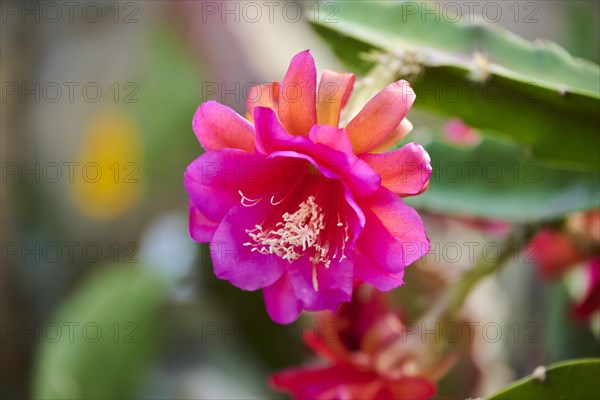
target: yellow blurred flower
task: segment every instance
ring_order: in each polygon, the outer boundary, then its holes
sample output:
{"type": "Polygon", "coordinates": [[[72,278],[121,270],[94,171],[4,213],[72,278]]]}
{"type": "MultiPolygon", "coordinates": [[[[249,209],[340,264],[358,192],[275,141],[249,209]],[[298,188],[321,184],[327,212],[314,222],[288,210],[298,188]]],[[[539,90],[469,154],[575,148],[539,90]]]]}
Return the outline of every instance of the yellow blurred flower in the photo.
{"type": "Polygon", "coordinates": [[[142,194],[141,163],[141,142],[138,125],[131,115],[122,110],[107,110],[95,115],[89,120],[78,157],[80,173],[75,174],[75,178],[69,193],[74,204],[82,213],[91,218],[102,220],[109,220],[120,216],[139,203],[142,194]]]}

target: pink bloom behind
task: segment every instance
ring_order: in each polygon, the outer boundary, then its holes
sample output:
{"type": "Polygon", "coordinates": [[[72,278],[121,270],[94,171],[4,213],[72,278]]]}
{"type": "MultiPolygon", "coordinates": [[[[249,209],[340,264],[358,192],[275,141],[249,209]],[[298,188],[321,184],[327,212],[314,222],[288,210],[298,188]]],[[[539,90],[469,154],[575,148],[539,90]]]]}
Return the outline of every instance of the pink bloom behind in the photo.
{"type": "Polygon", "coordinates": [[[316,322],[313,329],[305,331],[303,338],[312,351],[318,355],[322,362],[280,371],[271,376],[271,385],[278,390],[288,392],[294,399],[351,400],[370,400],[385,399],[408,400],[424,400],[432,398],[437,390],[435,382],[445,374],[455,363],[455,355],[446,356],[441,359],[433,359],[420,348],[406,338],[410,336],[398,313],[387,306],[386,299],[379,293],[370,294],[362,287],[357,289],[352,301],[343,305],[337,314],[324,314],[316,322]]]}
{"type": "Polygon", "coordinates": [[[589,260],[587,267],[588,285],[585,295],[579,303],[575,305],[574,310],[575,316],[583,320],[587,320],[595,312],[600,309],[600,257],[596,257],[596,258],[589,260]]]}
{"type": "Polygon", "coordinates": [[[553,279],[561,276],[570,269],[582,263],[586,266],[587,286],[586,290],[579,301],[573,307],[573,313],[576,318],[585,321],[590,319],[594,313],[600,310],[600,257],[598,253],[600,242],[600,209],[593,209],[588,211],[573,213],[567,219],[566,226],[567,232],[544,229],[537,233],[530,243],[535,256],[539,271],[542,277],[548,279],[553,279]]]}
{"type": "Polygon", "coordinates": [[[453,119],[448,121],[444,127],[444,136],[447,141],[461,146],[470,147],[477,145],[481,140],[481,136],[476,130],[459,119],[453,119]]]}
{"type": "Polygon", "coordinates": [[[294,322],[302,310],[335,310],[339,303],[350,301],[355,280],[367,282],[381,290],[390,290],[402,284],[405,267],[423,256],[430,248],[422,221],[415,211],[404,204],[400,197],[418,194],[426,189],[431,170],[429,156],[419,144],[411,143],[389,153],[371,154],[373,150],[393,144],[390,138],[410,125],[405,118],[416,96],[406,81],[399,81],[391,84],[367,103],[363,109],[344,129],[339,127],[339,115],[352,90],[354,75],[325,71],[317,91],[314,61],[308,50],[294,56],[283,81],[258,86],[249,93],[248,121],[227,107],[213,101],[202,103],[194,116],[193,129],[206,152],[189,165],[185,173],[185,186],[190,198],[190,235],[198,242],[210,242],[215,274],[244,290],[263,289],[267,310],[272,319],[280,323],[294,322]]]}

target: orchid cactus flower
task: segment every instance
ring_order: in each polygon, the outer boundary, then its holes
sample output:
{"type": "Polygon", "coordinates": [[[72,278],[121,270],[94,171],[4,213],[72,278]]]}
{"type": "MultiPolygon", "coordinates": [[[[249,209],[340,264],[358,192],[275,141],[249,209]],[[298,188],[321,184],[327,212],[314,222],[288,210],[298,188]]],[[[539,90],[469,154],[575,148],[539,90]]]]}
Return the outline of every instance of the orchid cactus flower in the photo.
{"type": "Polygon", "coordinates": [[[481,137],[478,131],[472,127],[466,124],[461,119],[452,119],[446,123],[444,127],[444,136],[447,141],[454,144],[466,147],[471,147],[477,145],[481,141],[481,137]]]}
{"type": "Polygon", "coordinates": [[[600,255],[597,251],[600,247],[600,207],[586,211],[573,213],[566,218],[566,232],[547,228],[540,231],[533,237],[530,243],[541,277],[545,279],[554,279],[563,275],[573,267],[580,266],[585,268],[586,286],[585,292],[573,307],[573,313],[576,318],[585,321],[589,320],[600,308],[600,255]]]}
{"type": "Polygon", "coordinates": [[[353,74],[324,71],[317,90],[315,63],[308,50],[294,56],[282,82],[256,86],[248,95],[247,120],[225,106],[213,101],[202,103],[193,118],[193,130],[206,152],[188,166],[183,180],[190,199],[190,235],[197,242],[209,242],[215,275],[244,290],[263,290],[266,308],[271,318],[278,323],[291,323],[303,311],[334,310],[339,304],[350,300],[355,282],[366,282],[386,292],[403,284],[404,268],[423,256],[430,248],[422,220],[416,212],[402,201],[401,196],[415,195],[426,190],[431,170],[429,156],[419,144],[411,143],[392,151],[381,153],[406,135],[412,126],[405,117],[416,97],[406,80],[392,83],[371,99],[347,125],[340,127],[340,113],[349,98],[355,78],[353,74]]]}
{"type": "Polygon", "coordinates": [[[436,382],[456,363],[456,354],[450,354],[435,360],[425,349],[409,340],[410,333],[403,323],[399,312],[388,307],[385,297],[379,292],[369,294],[364,285],[356,290],[351,302],[342,305],[337,314],[323,313],[311,328],[304,332],[303,339],[307,346],[324,361],[299,367],[293,367],[277,372],[270,377],[271,386],[277,390],[289,393],[294,399],[355,400],[393,399],[398,400],[423,400],[432,398],[437,391],[436,382]]]}

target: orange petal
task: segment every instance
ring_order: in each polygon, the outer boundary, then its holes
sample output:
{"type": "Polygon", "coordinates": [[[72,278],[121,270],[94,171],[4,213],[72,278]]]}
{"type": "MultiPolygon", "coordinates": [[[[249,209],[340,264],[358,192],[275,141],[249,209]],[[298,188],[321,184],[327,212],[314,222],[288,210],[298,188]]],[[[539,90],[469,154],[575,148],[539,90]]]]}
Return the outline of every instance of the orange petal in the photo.
{"type": "Polygon", "coordinates": [[[339,73],[329,70],[324,70],[320,81],[317,96],[317,118],[318,124],[326,124],[334,127],[338,127],[340,116],[340,112],[347,102],[352,91],[355,78],[354,74],[350,73],[339,73]]]}
{"type": "Polygon", "coordinates": [[[400,124],[388,138],[386,141],[370,152],[373,153],[382,153],[388,150],[397,143],[405,137],[408,133],[412,131],[414,125],[405,117],[400,124]]]}
{"type": "Polygon", "coordinates": [[[316,113],[316,71],[314,60],[308,50],[296,54],[292,60],[285,76],[280,86],[279,99],[279,117],[287,132],[292,135],[307,136],[311,128],[316,122],[317,118],[316,113]]]}
{"type": "Polygon", "coordinates": [[[253,112],[256,107],[267,107],[273,109],[277,114],[277,106],[279,94],[279,82],[272,82],[270,83],[253,86],[248,93],[246,101],[247,111],[246,118],[253,123],[254,119],[253,112]]]}
{"type": "Polygon", "coordinates": [[[389,85],[371,99],[345,128],[352,143],[355,154],[367,153],[385,143],[398,127],[408,112],[414,101],[416,96],[408,82],[401,80],[389,85]]]}

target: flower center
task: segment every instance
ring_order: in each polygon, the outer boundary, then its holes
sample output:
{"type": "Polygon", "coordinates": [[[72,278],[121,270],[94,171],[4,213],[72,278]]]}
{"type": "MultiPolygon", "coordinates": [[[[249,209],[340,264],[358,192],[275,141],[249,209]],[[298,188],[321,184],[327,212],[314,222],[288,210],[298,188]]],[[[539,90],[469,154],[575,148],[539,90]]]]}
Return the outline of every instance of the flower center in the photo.
{"type": "MultiPolygon", "coordinates": [[[[328,269],[333,261],[341,262],[346,258],[345,251],[348,238],[348,223],[342,223],[338,213],[336,218],[331,218],[332,213],[326,213],[317,202],[313,194],[300,203],[294,212],[285,212],[275,224],[270,224],[271,228],[265,227],[265,221],[251,229],[245,230],[251,240],[242,244],[251,248],[251,251],[258,252],[262,254],[274,254],[291,263],[308,253],[313,266],[312,274],[313,286],[318,292],[317,265],[322,265],[328,269]],[[341,242],[332,253],[332,242],[341,242]]],[[[242,204],[248,207],[253,207],[263,199],[250,199],[240,193],[242,204]]],[[[282,202],[274,202],[272,197],[271,205],[276,207],[282,202]]]]}
{"type": "Polygon", "coordinates": [[[257,251],[263,254],[275,254],[283,259],[291,262],[300,258],[307,249],[313,248],[321,254],[325,249],[319,243],[319,234],[325,227],[323,210],[315,201],[315,196],[309,196],[304,202],[300,203],[298,210],[291,214],[287,212],[282,215],[282,221],[276,223],[275,228],[266,232],[261,225],[256,225],[254,229],[245,229],[252,241],[244,243],[244,246],[251,246],[253,251],[257,251]]]}
{"type": "Polygon", "coordinates": [[[264,201],[263,205],[269,209],[264,220],[250,228],[244,230],[249,239],[242,244],[252,251],[266,255],[275,255],[291,264],[307,256],[312,266],[312,278],[314,290],[318,292],[318,268],[329,268],[336,260],[339,264],[346,259],[346,249],[349,242],[349,225],[346,212],[348,205],[346,201],[344,187],[340,181],[323,176],[312,164],[305,162],[292,181],[282,181],[282,185],[277,185],[271,193],[263,193],[257,197],[248,197],[240,190],[241,203],[244,207],[253,208],[264,201]]]}

